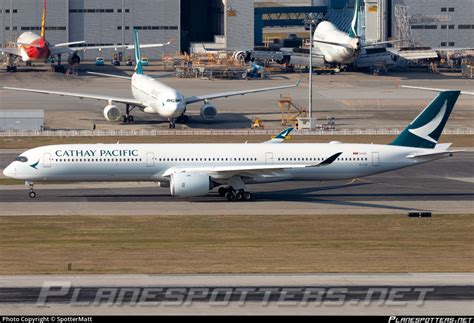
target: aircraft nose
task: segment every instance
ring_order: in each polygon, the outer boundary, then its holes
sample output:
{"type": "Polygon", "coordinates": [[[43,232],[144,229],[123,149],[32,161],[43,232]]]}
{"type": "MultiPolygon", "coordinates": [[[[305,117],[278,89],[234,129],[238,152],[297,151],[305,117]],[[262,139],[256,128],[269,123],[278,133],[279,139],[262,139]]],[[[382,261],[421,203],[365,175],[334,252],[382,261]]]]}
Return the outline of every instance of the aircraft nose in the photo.
{"type": "Polygon", "coordinates": [[[9,178],[13,178],[15,175],[14,166],[11,164],[7,166],[3,171],[4,176],[9,178]]]}

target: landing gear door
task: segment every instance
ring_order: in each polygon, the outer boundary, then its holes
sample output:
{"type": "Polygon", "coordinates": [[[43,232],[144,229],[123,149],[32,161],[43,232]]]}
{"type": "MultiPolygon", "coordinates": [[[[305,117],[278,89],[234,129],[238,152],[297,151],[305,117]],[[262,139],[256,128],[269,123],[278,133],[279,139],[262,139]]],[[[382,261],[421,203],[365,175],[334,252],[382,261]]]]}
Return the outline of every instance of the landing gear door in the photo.
{"type": "Polygon", "coordinates": [[[155,166],[154,153],[149,152],[149,153],[146,154],[146,163],[147,167],[153,167],[155,166]]]}
{"type": "Polygon", "coordinates": [[[45,153],[43,156],[43,167],[46,168],[50,168],[51,166],[51,154],[49,153],[45,153]]]}
{"type": "Polygon", "coordinates": [[[380,164],[380,157],[379,152],[372,152],[372,166],[379,166],[380,164]]]}
{"type": "Polygon", "coordinates": [[[272,152],[266,152],[265,157],[265,164],[268,165],[272,165],[274,161],[273,154],[272,152]]]}

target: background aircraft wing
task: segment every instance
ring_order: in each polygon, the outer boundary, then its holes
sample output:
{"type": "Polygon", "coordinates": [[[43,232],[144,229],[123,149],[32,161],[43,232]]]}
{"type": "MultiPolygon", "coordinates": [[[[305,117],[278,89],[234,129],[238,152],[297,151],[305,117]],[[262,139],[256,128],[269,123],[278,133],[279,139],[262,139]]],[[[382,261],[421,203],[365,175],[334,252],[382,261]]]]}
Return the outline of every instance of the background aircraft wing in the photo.
{"type": "MultiPolygon", "coordinates": [[[[449,91],[449,89],[428,88],[424,87],[412,86],[405,85],[401,85],[402,88],[416,89],[421,90],[431,91],[436,92],[440,92],[449,91]]],[[[461,91],[461,94],[474,96],[474,92],[471,92],[461,91]]]]}
{"type": "Polygon", "coordinates": [[[0,87],[3,89],[8,90],[28,92],[32,93],[45,94],[74,97],[82,99],[93,99],[103,101],[111,101],[119,103],[130,104],[137,106],[144,107],[143,102],[130,98],[124,98],[111,96],[92,94],[80,93],[66,92],[52,91],[33,89],[22,88],[10,87],[0,87]]]}
{"type": "Polygon", "coordinates": [[[265,165],[232,166],[202,167],[186,168],[173,167],[164,172],[163,176],[166,177],[170,176],[175,173],[185,172],[204,173],[210,174],[208,176],[219,178],[229,178],[233,176],[242,176],[242,177],[277,174],[291,169],[323,167],[332,164],[343,152],[339,152],[333,155],[321,162],[316,164],[305,164],[297,165],[299,164],[265,165]]]}
{"type": "Polygon", "coordinates": [[[195,103],[197,102],[214,99],[221,98],[226,98],[231,96],[235,96],[248,94],[262,92],[277,90],[298,87],[301,81],[300,79],[295,85],[289,85],[273,87],[264,88],[248,90],[236,91],[225,92],[205,95],[201,95],[189,97],[185,99],[187,104],[195,103]]]}
{"type": "MultiPolygon", "coordinates": [[[[118,45],[96,46],[83,46],[70,48],[70,50],[77,51],[97,50],[110,49],[118,50],[121,49],[130,50],[134,50],[135,48],[134,44],[130,45],[125,44],[123,45],[118,45]]],[[[152,48],[163,47],[168,45],[172,42],[168,42],[166,43],[145,44],[141,44],[140,47],[141,49],[152,48]]]]}
{"type": "Polygon", "coordinates": [[[9,54],[17,56],[21,56],[20,48],[0,48],[0,52],[4,53],[5,54],[9,54]]]}

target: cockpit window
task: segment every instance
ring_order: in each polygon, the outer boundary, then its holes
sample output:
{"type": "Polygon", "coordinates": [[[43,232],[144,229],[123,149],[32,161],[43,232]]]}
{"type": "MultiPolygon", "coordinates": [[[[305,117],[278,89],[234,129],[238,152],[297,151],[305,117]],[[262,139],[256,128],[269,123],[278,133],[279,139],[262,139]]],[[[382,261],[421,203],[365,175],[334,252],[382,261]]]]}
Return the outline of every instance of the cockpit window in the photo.
{"type": "Polygon", "coordinates": [[[24,156],[20,156],[16,157],[15,161],[23,162],[27,162],[28,160],[28,158],[24,156]]]}
{"type": "Polygon", "coordinates": [[[167,99],[167,102],[178,103],[182,102],[182,100],[180,99],[167,99]]]}

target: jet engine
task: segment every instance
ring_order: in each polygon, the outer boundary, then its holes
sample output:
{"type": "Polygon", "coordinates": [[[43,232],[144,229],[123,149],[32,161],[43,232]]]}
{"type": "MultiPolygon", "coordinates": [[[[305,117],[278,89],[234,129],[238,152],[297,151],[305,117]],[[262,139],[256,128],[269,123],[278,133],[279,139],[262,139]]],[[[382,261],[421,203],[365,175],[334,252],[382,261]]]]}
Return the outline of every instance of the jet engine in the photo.
{"type": "Polygon", "coordinates": [[[73,55],[69,55],[68,61],[69,65],[76,65],[80,64],[81,58],[80,60],[80,56],[76,53],[71,54],[73,55]]]}
{"type": "Polygon", "coordinates": [[[106,120],[109,121],[119,121],[121,118],[121,112],[119,108],[115,105],[107,105],[104,109],[103,113],[106,120]]]}
{"type": "Polygon", "coordinates": [[[213,107],[215,106],[208,104],[206,104],[202,106],[200,112],[201,117],[206,120],[210,120],[214,119],[217,115],[218,113],[216,107],[213,107]]]}
{"type": "Polygon", "coordinates": [[[183,197],[193,197],[207,195],[212,188],[212,183],[209,176],[207,174],[199,173],[176,173],[171,176],[170,188],[172,196],[183,197]]]}

